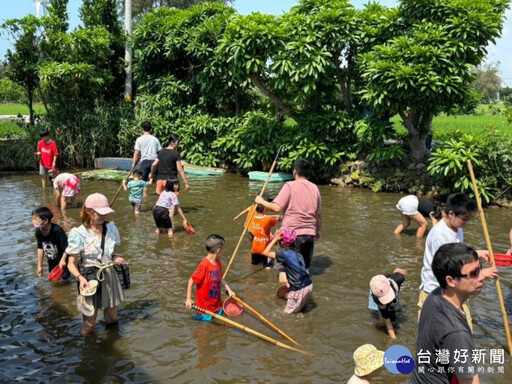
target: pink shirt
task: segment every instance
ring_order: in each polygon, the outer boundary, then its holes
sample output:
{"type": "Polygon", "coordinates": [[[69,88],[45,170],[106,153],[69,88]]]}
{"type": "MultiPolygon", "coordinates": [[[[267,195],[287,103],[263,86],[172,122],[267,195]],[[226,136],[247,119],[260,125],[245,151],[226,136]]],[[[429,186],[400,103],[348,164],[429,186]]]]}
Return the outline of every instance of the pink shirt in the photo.
{"type": "Polygon", "coordinates": [[[317,215],[321,213],[321,198],[319,190],[317,186],[311,182],[305,179],[300,179],[285,183],[278,196],[272,201],[281,207],[284,213],[282,227],[289,227],[294,228],[298,235],[311,235],[315,236],[317,231],[318,221],[317,215]]]}

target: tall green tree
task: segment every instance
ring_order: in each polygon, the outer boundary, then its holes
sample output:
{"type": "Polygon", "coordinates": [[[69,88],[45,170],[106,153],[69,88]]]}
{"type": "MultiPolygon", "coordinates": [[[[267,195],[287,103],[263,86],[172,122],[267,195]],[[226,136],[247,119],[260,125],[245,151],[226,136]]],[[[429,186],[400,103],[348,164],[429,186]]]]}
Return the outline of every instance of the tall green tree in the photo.
{"type": "Polygon", "coordinates": [[[474,70],[475,80],[474,82],[476,90],[482,94],[485,100],[491,102],[497,99],[502,83],[502,79],[499,74],[499,63],[484,63],[478,66],[474,70]]]}
{"type": "Polygon", "coordinates": [[[35,16],[31,15],[20,19],[12,19],[5,22],[2,27],[14,40],[14,51],[9,49],[6,56],[9,67],[6,75],[13,81],[23,87],[26,93],[27,105],[29,109],[30,119],[30,124],[34,126],[34,111],[33,106],[34,98],[34,94],[39,85],[39,43],[41,35],[39,31],[40,21],[35,16]]]}
{"type": "MultiPolygon", "coordinates": [[[[139,19],[145,14],[151,11],[156,8],[163,7],[181,9],[185,9],[195,5],[201,4],[207,2],[231,3],[234,0],[132,0],[132,14],[135,19],[139,19]]],[[[124,12],[124,6],[125,0],[118,0],[119,6],[124,12]]]]}
{"type": "Polygon", "coordinates": [[[408,133],[409,155],[413,161],[423,161],[430,153],[426,146],[426,138],[431,132],[432,118],[440,112],[449,112],[459,105],[463,105],[473,79],[471,68],[480,64],[486,53],[486,47],[500,36],[503,25],[504,13],[509,4],[509,0],[401,0],[398,16],[403,24],[403,31],[359,57],[364,82],[360,92],[364,102],[373,110],[377,112],[391,111],[399,114],[408,133]]]}

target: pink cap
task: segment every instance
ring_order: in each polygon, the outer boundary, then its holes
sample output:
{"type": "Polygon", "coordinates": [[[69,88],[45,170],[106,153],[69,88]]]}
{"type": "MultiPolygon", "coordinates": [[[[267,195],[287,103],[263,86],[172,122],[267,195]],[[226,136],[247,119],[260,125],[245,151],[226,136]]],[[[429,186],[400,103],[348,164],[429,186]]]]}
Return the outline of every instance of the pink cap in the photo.
{"type": "Polygon", "coordinates": [[[297,235],[296,231],[291,228],[287,227],[285,227],[280,229],[283,231],[282,234],[281,242],[286,245],[290,245],[294,243],[297,236],[297,235]]]}
{"type": "Polygon", "coordinates": [[[86,208],[92,209],[96,212],[101,215],[106,215],[115,211],[110,207],[107,197],[99,193],[95,193],[90,195],[86,199],[84,204],[86,208]]]}
{"type": "Polygon", "coordinates": [[[380,303],[384,304],[388,304],[394,300],[396,296],[394,291],[391,287],[389,279],[383,275],[376,275],[371,279],[370,283],[370,287],[372,294],[376,296],[380,303]]]}

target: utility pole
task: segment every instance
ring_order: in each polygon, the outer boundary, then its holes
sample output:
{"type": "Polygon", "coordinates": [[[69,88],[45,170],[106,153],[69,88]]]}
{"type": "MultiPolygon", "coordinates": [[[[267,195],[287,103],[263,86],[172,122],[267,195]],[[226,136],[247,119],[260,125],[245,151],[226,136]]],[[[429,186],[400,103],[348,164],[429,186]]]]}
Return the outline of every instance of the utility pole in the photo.
{"type": "Polygon", "coordinates": [[[125,35],[126,39],[125,52],[125,70],[126,74],[125,83],[125,101],[132,101],[132,80],[133,76],[132,71],[132,43],[131,39],[132,33],[132,0],[125,0],[125,35]]]}

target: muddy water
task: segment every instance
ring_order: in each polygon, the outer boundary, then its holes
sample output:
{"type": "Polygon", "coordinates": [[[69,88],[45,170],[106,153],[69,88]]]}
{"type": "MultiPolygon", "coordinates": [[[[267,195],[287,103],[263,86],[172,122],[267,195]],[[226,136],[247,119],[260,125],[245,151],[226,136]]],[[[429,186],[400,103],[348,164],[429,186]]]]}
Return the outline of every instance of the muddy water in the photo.
{"type": "MultiPolygon", "coordinates": [[[[261,185],[236,175],[208,178],[190,177],[191,192],[181,192],[180,201],[196,231],[195,235],[188,235],[180,228],[172,240],[155,235],[151,207],[157,199],[153,189],[141,216],[134,219],[126,194],[121,194],[111,218],[119,228],[124,243],[117,249],[131,264],[132,287],[120,312],[119,330],[106,330],[101,316],[95,335],[84,339],[78,335],[82,321],[75,308],[75,285],[49,282],[36,276],[36,246],[30,219],[30,210],[42,204],[54,205],[50,187],[42,193],[39,177],[34,174],[0,176],[0,197],[3,219],[0,225],[0,382],[67,382],[90,383],[106,382],[213,383],[344,383],[352,373],[352,353],[360,344],[371,343],[384,350],[394,344],[376,324],[376,317],[367,310],[368,282],[374,274],[391,272],[397,266],[409,271],[402,293],[403,308],[398,318],[398,342],[414,352],[416,333],[416,304],[424,240],[417,241],[414,229],[396,239],[392,233],[399,220],[395,205],[401,195],[321,186],[324,205],[323,240],[318,243],[313,261],[314,300],[303,314],[286,317],[282,312],[285,302],[276,298],[277,273],[251,266],[249,260],[250,243],[244,241],[227,279],[235,292],[304,346],[311,355],[305,356],[285,350],[219,323],[205,323],[192,320],[193,312],[183,307],[187,280],[205,253],[203,243],[206,236],[215,232],[227,237],[227,248],[222,260],[225,267],[242,231],[242,222],[233,223],[232,218],[249,204],[261,185]]],[[[487,283],[484,292],[472,302],[477,343],[484,350],[505,348],[506,342],[494,284],[487,283]]],[[[508,244],[508,232],[512,225],[512,212],[492,207],[485,211],[495,252],[504,252],[508,244]]],[[[484,363],[481,383],[511,383],[512,375],[508,356],[506,352],[505,365],[484,363]],[[505,373],[497,373],[500,366],[505,373]]],[[[111,182],[84,181],[82,201],[87,194],[99,191],[112,197],[120,184],[111,182]]],[[[465,230],[466,241],[481,249],[485,244],[479,220],[474,218],[465,230]]],[[[235,320],[280,341],[286,341],[245,312],[235,320]]],[[[78,209],[68,209],[66,217],[59,216],[58,220],[67,230],[80,223],[78,209]]],[[[375,383],[406,383],[408,378],[383,371],[375,383]]],[[[511,270],[502,269],[501,279],[504,296],[510,305],[511,270]]],[[[274,197],[281,185],[271,185],[270,192],[274,197]]]]}

